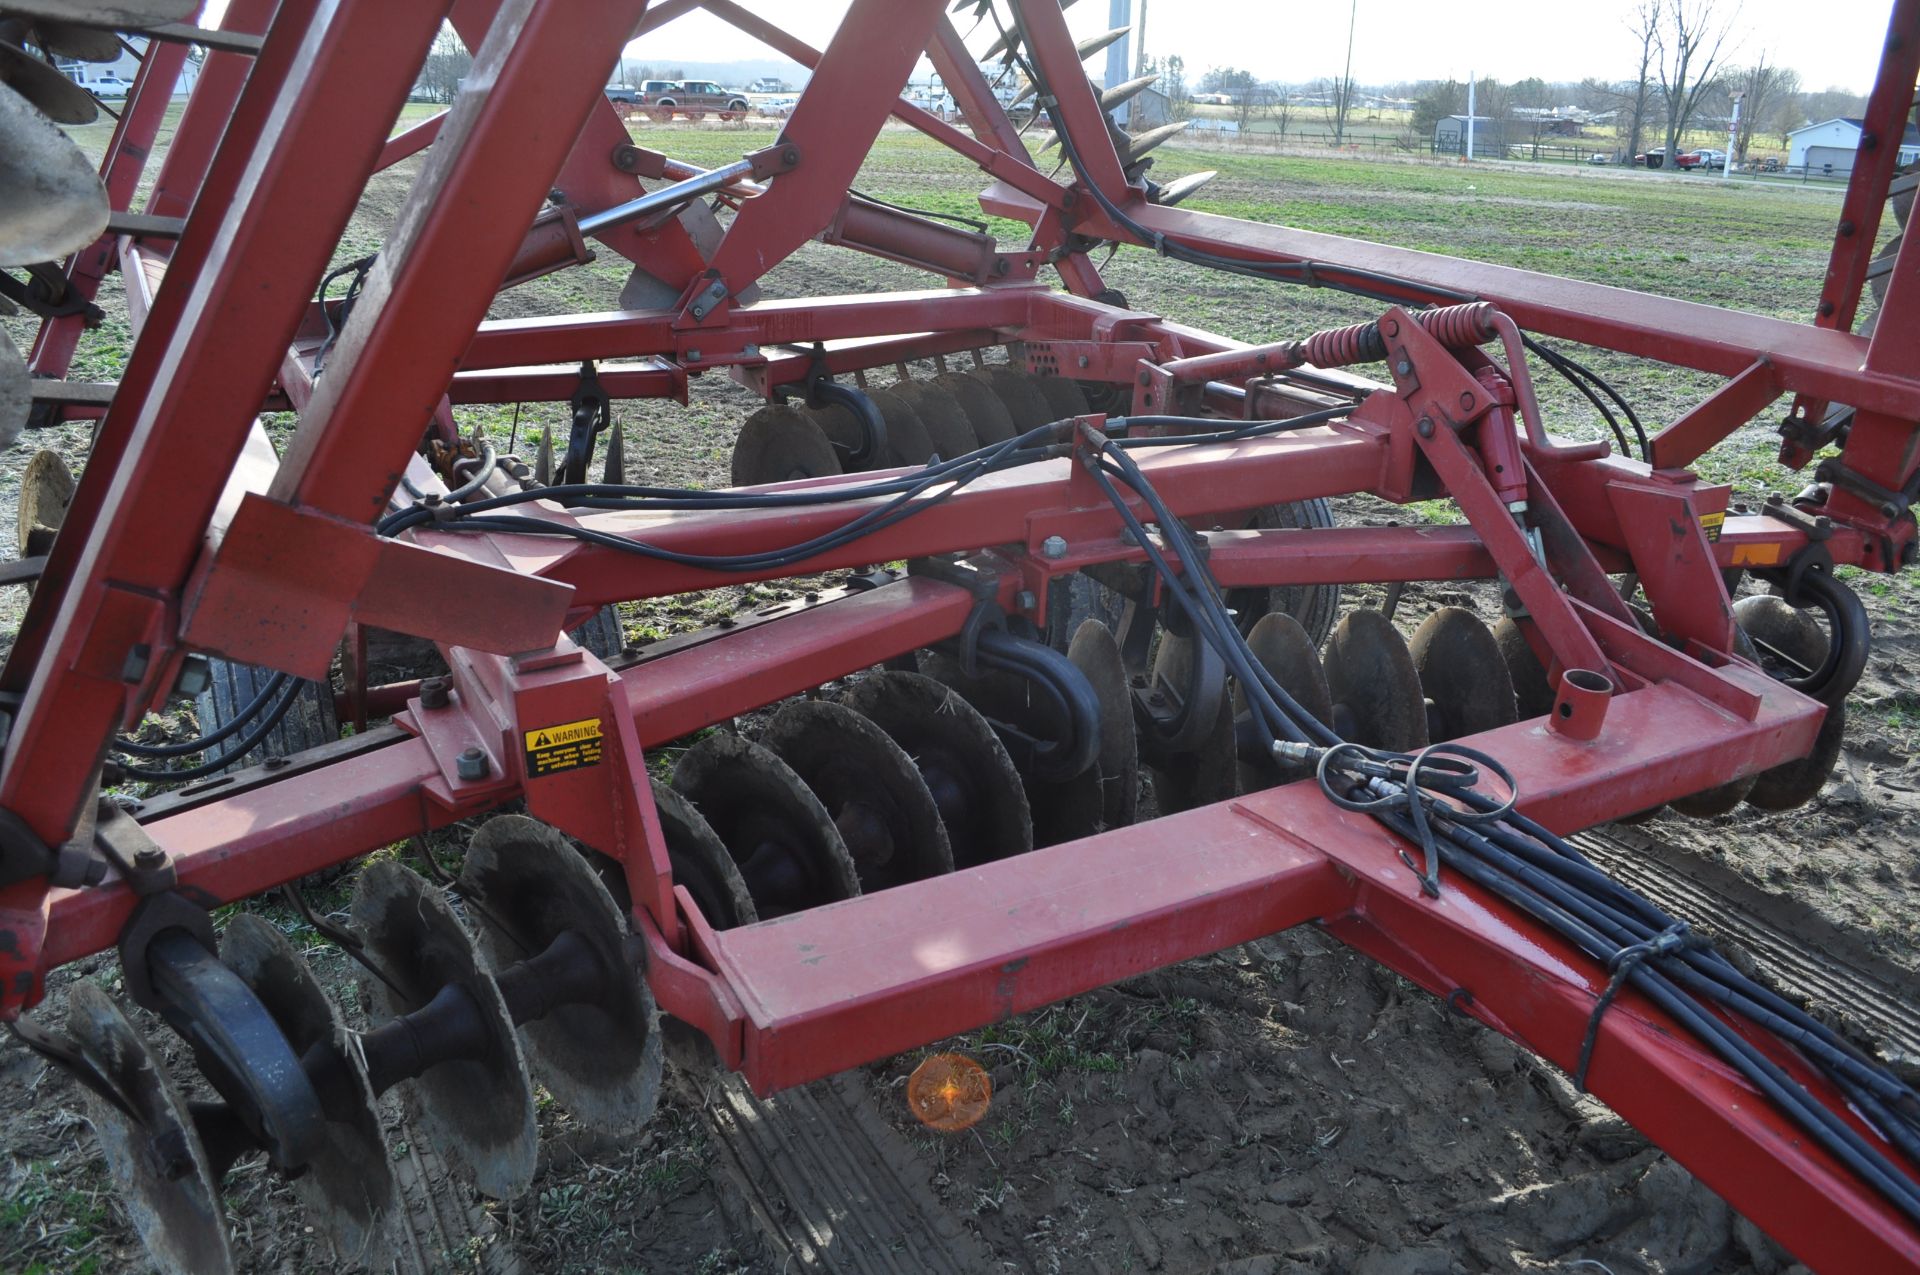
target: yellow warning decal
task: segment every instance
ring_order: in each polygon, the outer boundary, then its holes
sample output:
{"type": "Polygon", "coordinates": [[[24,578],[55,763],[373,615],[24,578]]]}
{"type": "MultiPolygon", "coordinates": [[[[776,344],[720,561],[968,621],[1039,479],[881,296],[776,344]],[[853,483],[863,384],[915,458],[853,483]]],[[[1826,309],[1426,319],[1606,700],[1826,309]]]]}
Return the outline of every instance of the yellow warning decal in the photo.
{"type": "Polygon", "coordinates": [[[1720,539],[1726,516],[1725,512],[1701,513],[1699,520],[1707,539],[1711,542],[1716,542],[1720,539]]]}
{"type": "Polygon", "coordinates": [[[602,744],[602,725],[600,717],[549,726],[524,732],[527,776],[535,778],[598,764],[601,760],[602,744]]]}

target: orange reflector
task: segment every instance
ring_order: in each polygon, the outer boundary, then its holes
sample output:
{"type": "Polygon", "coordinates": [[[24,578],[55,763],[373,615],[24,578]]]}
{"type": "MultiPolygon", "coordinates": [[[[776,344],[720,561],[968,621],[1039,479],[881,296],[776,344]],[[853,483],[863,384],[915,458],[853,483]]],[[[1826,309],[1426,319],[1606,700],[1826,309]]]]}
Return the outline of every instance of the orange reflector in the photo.
{"type": "Polygon", "coordinates": [[[992,1085],[989,1077],[976,1061],[963,1055],[949,1053],[930,1056],[917,1067],[909,1079],[907,1093],[909,1106],[916,1118],[929,1127],[944,1132],[958,1132],[971,1127],[982,1119],[990,1106],[992,1085]]]}

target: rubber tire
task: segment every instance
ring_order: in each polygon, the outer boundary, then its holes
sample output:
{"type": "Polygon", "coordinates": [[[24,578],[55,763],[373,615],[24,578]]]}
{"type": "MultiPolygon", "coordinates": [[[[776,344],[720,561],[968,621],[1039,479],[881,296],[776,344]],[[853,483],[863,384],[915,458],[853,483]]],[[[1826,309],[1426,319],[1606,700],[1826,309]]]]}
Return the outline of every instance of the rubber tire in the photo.
{"type": "MultiPolygon", "coordinates": [[[[1286,613],[1298,620],[1317,646],[1325,643],[1340,615],[1342,591],[1339,584],[1319,584],[1229,589],[1226,604],[1236,612],[1238,627],[1247,634],[1264,614],[1276,611],[1286,613]]],[[[1336,525],[1329,501],[1319,498],[1267,506],[1238,516],[1221,518],[1222,524],[1242,528],[1329,528],[1336,525]]]]}

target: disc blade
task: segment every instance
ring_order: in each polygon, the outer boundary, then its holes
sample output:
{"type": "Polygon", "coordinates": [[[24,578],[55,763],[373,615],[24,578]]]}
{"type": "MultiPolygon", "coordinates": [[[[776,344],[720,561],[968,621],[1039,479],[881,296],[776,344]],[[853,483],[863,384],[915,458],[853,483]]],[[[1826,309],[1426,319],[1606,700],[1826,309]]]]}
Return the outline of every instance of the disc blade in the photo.
{"type": "Polygon", "coordinates": [[[370,958],[398,987],[371,976],[361,978],[370,1020],[376,1025],[422,1007],[451,984],[470,995],[482,1021],[487,1047],[478,1058],[449,1061],[433,1066],[404,1087],[407,1098],[436,1144],[463,1166],[481,1192],[499,1200],[516,1197],[531,1183],[537,1162],[537,1134],[531,1082],[514,1027],[495,984],[484,971],[474,943],[437,888],[396,862],[369,863],[356,882],[351,911],[370,958]]]}
{"type": "MultiPolygon", "coordinates": [[[[75,143],[42,115],[19,93],[0,81],[0,266],[22,266],[62,259],[95,241],[104,233],[109,212],[107,196],[93,165],[75,143]]],[[[4,79],[4,59],[0,56],[0,80],[4,79]]]]}
{"type": "Polygon", "coordinates": [[[715,732],[681,755],[672,784],[698,809],[736,862],[760,918],[770,919],[859,895],[860,887],[854,863],[828,812],[790,767],[766,749],[735,735],[715,732]]]}
{"type": "Polygon", "coordinates": [[[1330,637],[1324,666],[1335,713],[1336,728],[1345,738],[1367,746],[1405,752],[1419,749],[1429,743],[1422,687],[1406,643],[1382,612],[1360,607],[1345,615],[1330,637]]]}
{"type": "Polygon", "coordinates": [[[141,0],[137,3],[115,3],[98,0],[7,0],[6,9],[10,13],[79,24],[121,29],[138,29],[166,22],[188,22],[198,13],[202,0],[141,0]]]}
{"type": "MultiPolygon", "coordinates": [[[[0,453],[10,449],[18,440],[30,416],[32,403],[30,373],[7,332],[0,328],[0,453]]],[[[24,546],[24,538],[18,543],[24,546]]]]}
{"type": "Polygon", "coordinates": [[[1100,710],[1100,742],[1097,765],[1102,797],[1102,819],[1105,827],[1128,826],[1137,818],[1139,791],[1139,762],[1127,673],[1118,642],[1111,629],[1097,619],[1087,619],[1078,626],[1068,647],[1068,659],[1087,676],[1095,691],[1100,710]]]}
{"type": "Polygon", "coordinates": [[[908,401],[888,390],[871,389],[866,392],[881,413],[887,436],[887,450],[880,467],[892,468],[924,465],[935,452],[936,445],[925,423],[908,401]]]}
{"type": "Polygon", "coordinates": [[[758,742],[789,765],[826,808],[854,860],[863,894],[953,871],[951,845],[930,790],[907,754],[873,722],[840,704],[803,699],[781,708],[758,742]]]}
{"type": "Polygon", "coordinates": [[[837,701],[873,721],[913,759],[935,800],[945,826],[956,865],[962,868],[1032,850],[1033,824],[1026,793],[1012,759],[986,719],[952,688],[922,674],[888,670],[859,679],[837,701]]]}
{"type": "Polygon", "coordinates": [[[731,482],[735,488],[842,473],[833,445],[817,423],[808,414],[788,405],[770,404],[750,414],[735,441],[731,465],[731,482]]]}
{"type": "Polygon", "coordinates": [[[233,1270],[224,1212],[208,1160],[186,1106],[153,1050],[104,991],[92,982],[75,982],[69,994],[68,1029],[84,1058],[111,1083],[131,1111],[131,1115],[87,1090],[88,1113],[123,1204],[156,1267],[167,1275],[202,1275],[233,1270]]]}
{"type": "Polygon", "coordinates": [[[305,1059],[324,1050],[329,1070],[344,1083],[319,1086],[326,1122],[320,1149],[291,1186],[344,1259],[379,1270],[392,1258],[403,1206],[361,1054],[336,1009],[293,944],[280,930],[256,915],[241,914],[230,922],[221,942],[221,960],[253,990],[285,1034],[295,1053],[305,1059]]]}
{"type": "Polygon", "coordinates": [[[724,844],[696,808],[672,787],[655,779],[650,786],[667,847],[674,884],[687,888],[706,923],[717,931],[757,922],[758,916],[747,887],[724,844]]]}
{"type": "Polygon", "coordinates": [[[964,410],[950,393],[929,381],[903,380],[890,387],[890,392],[907,404],[917,416],[928,433],[935,453],[943,459],[951,459],[975,451],[981,445],[964,410]]]}
{"type": "Polygon", "coordinates": [[[98,104],[91,94],[68,78],[48,62],[32,55],[17,45],[0,41],[0,84],[12,89],[47,117],[58,123],[89,124],[98,116],[98,104]]]}
{"type": "Polygon", "coordinates": [[[981,445],[991,445],[1011,439],[1016,433],[1012,417],[1005,404],[983,380],[962,372],[946,372],[931,378],[933,384],[947,391],[966,414],[970,427],[981,445]]]}
{"type": "MultiPolygon", "coordinates": [[[[1159,812],[1163,815],[1210,804],[1230,798],[1238,793],[1238,773],[1232,697],[1222,694],[1213,722],[1205,727],[1194,747],[1164,758],[1153,767],[1154,789],[1159,812]]],[[[1162,632],[1153,670],[1154,682],[1177,688],[1187,685],[1195,654],[1190,640],[1168,631],[1162,632]]]]}
{"type": "Polygon", "coordinates": [[[54,535],[63,522],[65,514],[75,492],[75,480],[63,459],[53,451],[42,448],[28,463],[22,475],[16,527],[17,540],[22,556],[38,556],[50,551],[54,535]]]}
{"type": "Polygon", "coordinates": [[[1502,618],[1491,630],[1506,665],[1515,694],[1519,720],[1527,720],[1544,716],[1552,711],[1555,697],[1544,669],[1517,623],[1511,618],[1502,618]]]}
{"type": "Polygon", "coordinates": [[[994,392],[1005,406],[1016,433],[1031,429],[1054,419],[1046,399],[1029,374],[1004,364],[989,364],[972,370],[969,374],[979,379],[994,392]]]}
{"type": "MultiPolygon", "coordinates": [[[[1297,619],[1283,612],[1271,612],[1261,617],[1247,635],[1249,650],[1257,662],[1309,715],[1323,724],[1331,723],[1332,705],[1325,674],[1311,637],[1297,619]]],[[[1312,773],[1309,767],[1278,767],[1268,757],[1255,764],[1242,763],[1241,783],[1244,790],[1306,778],[1312,773]]],[[[1233,696],[1236,721],[1250,711],[1245,687],[1236,683],[1233,696]]]]}
{"type": "Polygon", "coordinates": [[[920,660],[922,672],[953,689],[982,714],[1002,740],[1020,776],[1032,822],[1032,839],[1035,847],[1057,844],[1094,834],[1106,827],[1104,811],[1105,798],[1097,764],[1065,779],[1045,779],[1035,773],[1030,763],[1032,741],[1049,738],[1057,728],[1035,702],[1029,683],[1017,675],[996,670],[975,678],[966,677],[957,661],[939,652],[926,652],[920,660]]]}
{"type": "Polygon", "coordinates": [[[515,963],[538,956],[564,935],[587,950],[602,972],[598,997],[561,1006],[519,1027],[526,1056],[545,1087],[576,1119],[616,1136],[638,1131],[652,1115],[659,1097],[663,1060],[658,1008],[645,981],[624,952],[628,928],[604,885],[561,834],[544,824],[519,814],[491,818],[472,837],[461,875],[461,890],[477,902],[478,946],[496,976],[515,963]]]}
{"type": "Polygon", "coordinates": [[[1033,382],[1048,406],[1049,419],[1058,420],[1084,415],[1089,411],[1084,393],[1073,381],[1059,375],[1033,375],[1033,382]]]}
{"type": "Polygon", "coordinates": [[[1455,739],[1508,725],[1520,720],[1511,677],[1494,634],[1475,614],[1461,607],[1442,607],[1427,618],[1418,628],[1408,646],[1419,681],[1429,706],[1429,737],[1435,741],[1455,739]]]}
{"type": "MultiPolygon", "coordinates": [[[[1781,598],[1769,595],[1753,595],[1739,599],[1733,608],[1736,621],[1751,650],[1740,652],[1754,658],[1761,668],[1777,679],[1808,676],[1819,669],[1828,654],[1829,638],[1806,612],[1796,609],[1781,598]]],[[[1759,809],[1776,812],[1798,808],[1817,796],[1837,765],[1844,740],[1846,717],[1844,703],[1831,705],[1807,757],[1777,766],[1755,776],[1744,800],[1759,809]]]]}
{"type": "Polygon", "coordinates": [[[119,59],[123,49],[113,31],[50,20],[36,22],[33,29],[35,41],[45,52],[56,57],[96,63],[113,63],[119,59]]]}

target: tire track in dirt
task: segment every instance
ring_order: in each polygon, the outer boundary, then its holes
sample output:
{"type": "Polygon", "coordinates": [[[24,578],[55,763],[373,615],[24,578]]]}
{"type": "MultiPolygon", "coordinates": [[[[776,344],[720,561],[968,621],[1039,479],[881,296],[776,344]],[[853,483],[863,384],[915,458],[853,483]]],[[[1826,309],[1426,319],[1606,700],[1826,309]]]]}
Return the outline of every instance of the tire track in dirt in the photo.
{"type": "Polygon", "coordinates": [[[1746,953],[1779,990],[1878,1045],[1887,1059],[1909,1070],[1920,1066],[1920,1012],[1913,978],[1874,953],[1863,937],[1829,920],[1802,901],[1762,890],[1735,872],[1629,828],[1611,825],[1574,836],[1573,844],[1611,874],[1692,925],[1727,940],[1746,953]]]}
{"type": "Polygon", "coordinates": [[[676,1070],[673,1082],[689,1098],[709,1132],[724,1186],[737,1192],[776,1259],[774,1268],[867,1275],[960,1275],[992,1266],[992,1254],[926,1191],[914,1149],[878,1116],[862,1073],[847,1073],[766,1099],[757,1097],[738,1074],[724,1072],[676,1070]]]}

